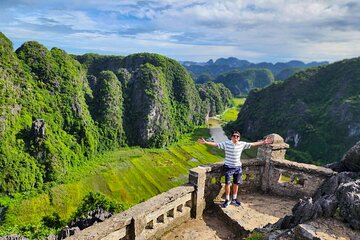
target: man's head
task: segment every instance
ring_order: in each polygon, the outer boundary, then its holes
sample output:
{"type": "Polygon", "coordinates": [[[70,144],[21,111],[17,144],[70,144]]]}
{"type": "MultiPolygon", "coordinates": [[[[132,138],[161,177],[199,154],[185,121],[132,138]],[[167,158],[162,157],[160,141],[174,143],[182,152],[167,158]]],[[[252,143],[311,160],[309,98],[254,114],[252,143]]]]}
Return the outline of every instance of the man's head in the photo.
{"type": "Polygon", "coordinates": [[[240,139],[240,135],[241,136],[239,132],[237,131],[233,131],[231,136],[231,140],[233,143],[237,143],[240,139]]]}

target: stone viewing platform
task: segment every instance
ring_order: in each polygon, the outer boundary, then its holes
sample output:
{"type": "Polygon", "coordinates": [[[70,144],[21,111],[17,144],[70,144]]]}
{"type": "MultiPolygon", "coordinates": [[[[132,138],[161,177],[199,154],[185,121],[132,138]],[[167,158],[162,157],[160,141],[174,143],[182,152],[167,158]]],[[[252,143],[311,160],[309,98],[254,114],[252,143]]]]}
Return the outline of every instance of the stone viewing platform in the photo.
{"type": "Polygon", "coordinates": [[[257,228],[267,225],[269,223],[274,223],[287,214],[291,214],[291,209],[296,202],[294,199],[286,198],[282,198],[265,194],[254,193],[239,196],[242,206],[238,207],[231,205],[224,209],[219,206],[224,201],[221,199],[215,201],[216,206],[213,207],[217,209],[205,210],[202,220],[191,220],[181,225],[170,232],[161,237],[162,240],[173,239],[184,239],[188,240],[199,239],[238,239],[257,228]]]}
{"type": "MultiPolygon", "coordinates": [[[[75,233],[67,239],[101,239],[105,240],[152,239],[192,239],[241,239],[256,229],[263,231],[272,224],[279,224],[288,226],[284,224],[292,224],[300,219],[306,219],[308,212],[304,211],[304,216],[293,216],[294,210],[299,210],[299,199],[309,199],[316,194],[326,180],[337,174],[332,169],[294,162],[283,159],[288,146],[278,134],[270,134],[274,140],[273,144],[259,147],[256,159],[243,160],[243,183],[240,187],[239,199],[243,204],[239,207],[232,205],[224,209],[219,206],[223,202],[224,190],[222,164],[213,164],[196,167],[190,170],[188,184],[171,189],[112,217],[83,230],[77,228],[67,229],[69,235],[75,233]]],[[[333,218],[310,220],[285,230],[276,230],[272,232],[277,236],[269,239],[339,239],[360,240],[360,232],[353,230],[343,223],[333,218]]],[[[327,211],[326,206],[320,209],[327,211]]],[[[317,206],[322,206],[320,201],[317,206]]],[[[314,207],[314,211],[319,209],[314,207]]]]}
{"type": "MultiPolygon", "coordinates": [[[[178,227],[163,235],[159,240],[191,240],[204,239],[211,240],[228,239],[233,240],[242,239],[243,232],[251,231],[257,228],[262,227],[269,223],[274,223],[287,214],[291,213],[291,209],[297,201],[293,199],[282,198],[265,194],[248,194],[238,198],[242,201],[242,206],[238,207],[231,205],[225,209],[218,206],[219,211],[213,210],[205,210],[202,219],[191,219],[178,227]]],[[[296,229],[298,236],[312,236],[304,239],[339,240],[360,240],[360,232],[352,230],[344,223],[338,220],[329,218],[326,219],[322,218],[317,220],[309,222],[305,224],[300,224],[296,229]]],[[[278,240],[295,239],[290,236],[284,235],[278,240]]],[[[215,202],[220,205],[221,202],[215,202]]]]}

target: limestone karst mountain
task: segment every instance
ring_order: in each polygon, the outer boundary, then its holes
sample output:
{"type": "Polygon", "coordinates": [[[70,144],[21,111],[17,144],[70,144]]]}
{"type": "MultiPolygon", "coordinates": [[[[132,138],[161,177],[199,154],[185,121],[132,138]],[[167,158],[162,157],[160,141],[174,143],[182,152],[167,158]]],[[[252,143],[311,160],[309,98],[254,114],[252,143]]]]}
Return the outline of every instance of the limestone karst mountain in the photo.
{"type": "Polygon", "coordinates": [[[11,41],[0,32],[0,89],[1,94],[0,109],[0,165],[2,169],[0,176],[0,193],[22,192],[42,187],[48,182],[61,180],[73,166],[77,166],[100,152],[128,145],[136,145],[144,147],[161,147],[176,141],[182,134],[192,131],[196,126],[204,123],[208,114],[217,114],[230,104],[231,94],[221,85],[214,85],[211,94],[200,96],[199,91],[187,71],[176,61],[160,55],[144,53],[131,55],[126,57],[94,55],[72,56],[57,47],[49,50],[38,42],[26,42],[14,52],[11,41]],[[222,107],[217,108],[209,97],[218,99],[222,107]]]}
{"type": "MultiPolygon", "coordinates": [[[[145,147],[161,147],[177,140],[182,133],[190,131],[194,126],[203,124],[207,115],[215,115],[226,109],[224,108],[231,105],[230,100],[231,96],[230,92],[221,85],[217,84],[211,85],[212,90],[208,87],[200,85],[196,87],[187,71],[176,61],[157,54],[142,53],[140,54],[135,54],[122,58],[110,56],[101,56],[93,54],[87,54],[75,57],[86,67],[90,83],[95,93],[97,88],[95,85],[102,70],[112,71],[117,77],[122,84],[124,103],[124,126],[127,142],[131,145],[139,145],[145,147]],[[205,88],[208,90],[206,95],[198,93],[205,88]],[[212,99],[217,99],[216,105],[212,99]]],[[[95,95],[93,100],[96,101],[95,95]]]]}

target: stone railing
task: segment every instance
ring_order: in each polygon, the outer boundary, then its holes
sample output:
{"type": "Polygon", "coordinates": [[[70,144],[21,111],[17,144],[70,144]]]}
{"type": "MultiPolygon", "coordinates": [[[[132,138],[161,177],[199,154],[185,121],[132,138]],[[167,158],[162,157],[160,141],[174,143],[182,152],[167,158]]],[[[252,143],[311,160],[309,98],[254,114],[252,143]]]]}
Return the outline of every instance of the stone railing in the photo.
{"type": "MultiPolygon", "coordinates": [[[[215,199],[221,198],[224,192],[223,183],[223,175],[222,164],[213,164],[196,167],[190,170],[189,175],[189,184],[174,188],[137,205],[130,209],[93,226],[76,233],[71,239],[101,239],[105,240],[120,239],[152,239],[181,224],[191,218],[200,218],[205,208],[213,204],[215,199]]],[[[270,145],[265,145],[258,148],[257,159],[242,160],[243,166],[243,183],[240,189],[243,195],[249,192],[263,192],[287,197],[300,198],[313,195],[323,182],[327,178],[333,174],[333,170],[308,164],[303,164],[289,161],[284,159],[285,153],[288,146],[279,135],[275,134],[268,135],[274,139],[274,143],[270,145]]]]}
{"type": "Polygon", "coordinates": [[[67,239],[81,240],[82,239],[101,239],[105,240],[134,239],[151,239],[164,233],[195,216],[192,216],[191,209],[194,207],[193,198],[195,188],[191,185],[184,185],[169,190],[133,207],[102,222],[76,233],[67,239]]]}
{"type": "MultiPolygon", "coordinates": [[[[266,193],[295,198],[311,197],[321,185],[325,179],[333,175],[333,171],[330,169],[309,164],[298,163],[284,159],[288,144],[284,143],[283,138],[276,134],[268,135],[274,139],[274,143],[270,145],[266,145],[259,147],[256,159],[242,160],[243,176],[243,182],[241,186],[240,191],[244,193],[260,191],[266,193]]],[[[195,171],[197,177],[204,180],[204,196],[206,203],[212,203],[214,199],[219,198],[223,195],[224,191],[223,184],[223,164],[214,164],[210,165],[202,166],[190,170],[190,180],[195,171]]]]}

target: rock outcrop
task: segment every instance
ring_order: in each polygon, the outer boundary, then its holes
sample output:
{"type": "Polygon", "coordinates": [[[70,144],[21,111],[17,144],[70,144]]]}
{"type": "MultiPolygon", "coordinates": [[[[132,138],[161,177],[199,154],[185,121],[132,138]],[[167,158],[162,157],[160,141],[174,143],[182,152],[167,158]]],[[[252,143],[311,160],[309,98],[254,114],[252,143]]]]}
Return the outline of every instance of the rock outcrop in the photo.
{"type": "MultiPolygon", "coordinates": [[[[332,217],[340,218],[346,222],[350,227],[356,230],[360,230],[360,147],[360,140],[346,153],[340,162],[329,165],[332,169],[339,172],[327,179],[314,195],[314,197],[302,199],[292,208],[292,215],[288,215],[281,219],[276,223],[267,227],[267,229],[293,229],[303,223],[323,217],[327,218],[332,217]]],[[[274,236],[275,231],[272,231],[269,235],[274,236]]],[[[282,231],[286,232],[287,230],[282,231]]]]}
{"type": "Polygon", "coordinates": [[[349,149],[340,162],[336,162],[328,165],[326,166],[328,167],[335,171],[340,172],[346,171],[353,172],[360,172],[360,141],[354,145],[354,146],[349,149]]]}
{"type": "Polygon", "coordinates": [[[353,229],[360,229],[360,173],[354,173],[344,172],[336,175],[327,180],[314,196],[313,198],[302,199],[296,204],[292,210],[292,215],[286,216],[275,224],[276,227],[283,229],[292,228],[299,224],[303,223],[310,220],[322,217],[331,217],[338,214],[346,221],[347,221],[353,229]]]}
{"type": "Polygon", "coordinates": [[[97,222],[102,222],[106,219],[112,216],[112,213],[105,211],[101,208],[97,208],[96,210],[88,212],[87,216],[84,218],[71,223],[70,226],[69,226],[65,228],[60,232],[56,238],[57,239],[64,239],[70,236],[75,234],[75,233],[88,227],[92,225],[97,222]]]}
{"type": "Polygon", "coordinates": [[[42,119],[38,119],[34,121],[33,120],[32,127],[32,133],[35,139],[39,140],[43,140],[45,137],[45,133],[46,125],[44,120],[42,119]]]}

